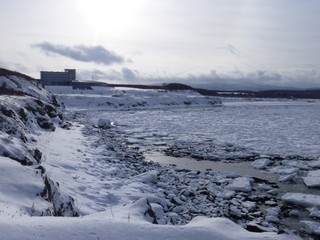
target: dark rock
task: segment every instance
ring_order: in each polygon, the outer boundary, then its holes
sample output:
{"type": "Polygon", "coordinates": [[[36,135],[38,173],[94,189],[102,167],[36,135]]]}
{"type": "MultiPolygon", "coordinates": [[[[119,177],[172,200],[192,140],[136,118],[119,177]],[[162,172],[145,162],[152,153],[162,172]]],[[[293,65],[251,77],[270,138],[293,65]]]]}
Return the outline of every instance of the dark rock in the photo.
{"type": "Polygon", "coordinates": [[[4,106],[3,105],[0,111],[6,116],[12,118],[14,118],[15,114],[16,113],[12,110],[4,106]]]}
{"type": "Polygon", "coordinates": [[[42,157],[42,152],[38,149],[36,148],[33,152],[33,156],[35,160],[36,160],[39,164],[42,157]]]}
{"type": "Polygon", "coordinates": [[[24,108],[20,108],[18,114],[19,115],[21,120],[25,123],[27,122],[28,118],[26,110],[24,108]]]}
{"type": "Polygon", "coordinates": [[[247,225],[246,230],[248,230],[250,232],[254,232],[258,233],[265,232],[263,230],[256,225],[247,225]]]}
{"type": "Polygon", "coordinates": [[[37,120],[38,125],[42,128],[45,129],[53,131],[55,130],[55,126],[54,125],[49,119],[42,117],[38,117],[37,120]]]}

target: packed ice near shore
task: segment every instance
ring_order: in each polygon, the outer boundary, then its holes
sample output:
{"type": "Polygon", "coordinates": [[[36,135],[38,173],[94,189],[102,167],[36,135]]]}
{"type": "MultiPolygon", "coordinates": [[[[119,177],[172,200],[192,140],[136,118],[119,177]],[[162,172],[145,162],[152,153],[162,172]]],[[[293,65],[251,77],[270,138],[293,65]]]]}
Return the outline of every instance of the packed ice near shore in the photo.
{"type": "Polygon", "coordinates": [[[0,211],[0,239],[207,239],[317,239],[320,235],[320,148],[320,101],[292,100],[220,99],[202,96],[194,91],[170,91],[100,88],[92,90],[74,90],[68,87],[50,87],[48,92],[36,83],[20,76],[1,76],[0,86],[15,90],[14,94],[0,95],[0,158],[1,162],[0,211]]]}

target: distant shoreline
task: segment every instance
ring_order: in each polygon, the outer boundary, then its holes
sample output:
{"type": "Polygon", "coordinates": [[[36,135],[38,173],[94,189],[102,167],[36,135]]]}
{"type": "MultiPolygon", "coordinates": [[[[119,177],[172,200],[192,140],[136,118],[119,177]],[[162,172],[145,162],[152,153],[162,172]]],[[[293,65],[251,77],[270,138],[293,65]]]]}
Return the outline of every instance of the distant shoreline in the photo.
{"type": "Polygon", "coordinates": [[[255,91],[249,90],[226,91],[211,90],[200,88],[194,88],[190,86],[184,84],[176,83],[172,83],[164,85],[153,85],[131,84],[111,84],[99,82],[73,82],[71,86],[77,88],[86,88],[92,86],[122,87],[128,88],[147,89],[151,89],[168,91],[185,90],[192,90],[196,91],[202,95],[207,96],[225,97],[248,98],[275,98],[298,99],[320,99],[320,89],[300,90],[259,90],[255,91]]]}

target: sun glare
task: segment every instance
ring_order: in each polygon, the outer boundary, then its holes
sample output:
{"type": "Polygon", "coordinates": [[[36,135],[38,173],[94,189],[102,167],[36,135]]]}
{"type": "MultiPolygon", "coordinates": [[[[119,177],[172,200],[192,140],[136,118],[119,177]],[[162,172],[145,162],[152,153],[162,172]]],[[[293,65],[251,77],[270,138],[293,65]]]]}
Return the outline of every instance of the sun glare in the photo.
{"type": "Polygon", "coordinates": [[[81,0],[76,0],[79,10],[85,21],[88,24],[94,28],[95,32],[99,31],[103,31],[108,33],[118,31],[127,31],[134,24],[138,17],[140,11],[144,5],[145,0],[81,0]]]}

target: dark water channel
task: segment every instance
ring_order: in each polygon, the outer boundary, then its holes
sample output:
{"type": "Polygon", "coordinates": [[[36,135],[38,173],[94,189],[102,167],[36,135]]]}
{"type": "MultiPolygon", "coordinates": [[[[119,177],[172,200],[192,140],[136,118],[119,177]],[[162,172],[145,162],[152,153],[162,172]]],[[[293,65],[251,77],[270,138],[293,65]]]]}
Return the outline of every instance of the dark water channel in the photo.
{"type": "Polygon", "coordinates": [[[216,172],[229,173],[234,173],[241,176],[250,176],[266,180],[272,182],[278,181],[278,176],[274,174],[257,170],[251,167],[251,162],[242,162],[230,163],[226,162],[212,161],[204,160],[198,161],[194,159],[186,157],[178,157],[180,158],[168,156],[160,152],[153,152],[151,153],[146,153],[144,154],[146,161],[153,161],[159,163],[163,165],[175,165],[177,169],[182,169],[202,171],[210,169],[216,172]]]}

